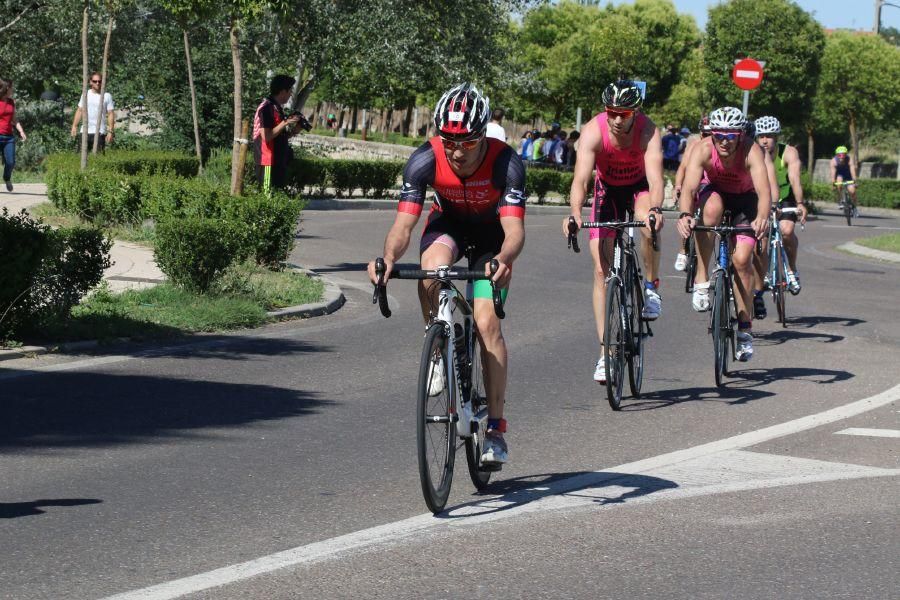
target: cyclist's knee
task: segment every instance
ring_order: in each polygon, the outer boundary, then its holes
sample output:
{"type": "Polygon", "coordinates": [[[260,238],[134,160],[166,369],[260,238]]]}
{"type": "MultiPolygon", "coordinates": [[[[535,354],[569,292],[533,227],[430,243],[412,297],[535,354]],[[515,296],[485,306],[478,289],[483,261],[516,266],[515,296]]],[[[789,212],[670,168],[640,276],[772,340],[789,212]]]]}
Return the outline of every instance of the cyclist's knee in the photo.
{"type": "Polygon", "coordinates": [[[477,311],[475,315],[475,322],[484,342],[487,344],[502,342],[502,331],[499,319],[493,311],[493,306],[491,305],[488,310],[477,311]]]}

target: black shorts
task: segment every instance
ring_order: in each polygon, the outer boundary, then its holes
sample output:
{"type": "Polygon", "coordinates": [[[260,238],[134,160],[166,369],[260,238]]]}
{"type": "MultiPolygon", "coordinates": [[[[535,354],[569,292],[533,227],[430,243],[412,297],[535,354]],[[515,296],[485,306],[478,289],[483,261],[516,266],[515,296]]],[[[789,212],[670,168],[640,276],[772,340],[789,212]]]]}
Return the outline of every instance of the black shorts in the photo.
{"type": "Polygon", "coordinates": [[[714,186],[710,185],[704,191],[706,196],[701,198],[704,207],[710,194],[715,193],[722,198],[723,206],[725,211],[730,211],[732,215],[732,223],[734,227],[745,226],[750,226],[757,217],[758,205],[758,195],[754,192],[750,192],[738,194],[726,193],[716,190],[714,186]]]}
{"type": "Polygon", "coordinates": [[[499,253],[505,238],[505,233],[499,221],[475,222],[469,222],[449,217],[440,210],[431,210],[420,243],[420,256],[431,246],[435,243],[441,243],[451,248],[454,264],[467,254],[467,249],[472,245],[472,252],[468,268],[474,270],[483,270],[486,263],[499,253]]]}
{"type": "MultiPolygon", "coordinates": [[[[798,205],[793,195],[793,191],[788,197],[782,200],[778,204],[779,208],[796,208],[798,205]]],[[[798,217],[797,213],[789,213],[787,214],[780,214],[778,218],[779,221],[791,221],[796,223],[798,221],[798,217]]]]}
{"type": "MultiPolygon", "coordinates": [[[[641,195],[649,192],[649,185],[645,177],[633,184],[621,186],[608,185],[596,179],[595,184],[594,200],[592,210],[592,220],[602,222],[622,221],[626,220],[628,211],[633,211],[635,200],[641,195]]],[[[595,237],[593,231],[598,231],[601,237],[610,237],[615,235],[614,230],[600,229],[602,230],[592,230],[591,238],[595,237]]]]}

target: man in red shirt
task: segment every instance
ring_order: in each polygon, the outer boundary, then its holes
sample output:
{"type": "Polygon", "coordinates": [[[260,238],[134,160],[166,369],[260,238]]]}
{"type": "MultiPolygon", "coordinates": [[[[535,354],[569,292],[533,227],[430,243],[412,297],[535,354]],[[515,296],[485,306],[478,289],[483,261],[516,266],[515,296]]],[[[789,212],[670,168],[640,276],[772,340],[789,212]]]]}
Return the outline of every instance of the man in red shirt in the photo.
{"type": "Polygon", "coordinates": [[[13,93],[13,81],[0,78],[0,154],[4,163],[3,176],[6,190],[10,192],[14,190],[11,180],[12,171],[15,165],[15,157],[16,143],[14,133],[17,129],[23,142],[28,138],[15,116],[15,103],[12,97],[13,93]]]}
{"type": "Polygon", "coordinates": [[[263,191],[269,194],[273,188],[283,188],[286,183],[287,168],[293,156],[288,139],[300,132],[295,128],[299,123],[304,129],[309,130],[309,123],[298,113],[286,118],[283,107],[290,97],[295,79],[286,75],[275,75],[270,84],[270,93],[257,108],[254,119],[252,137],[257,179],[263,191]]]}

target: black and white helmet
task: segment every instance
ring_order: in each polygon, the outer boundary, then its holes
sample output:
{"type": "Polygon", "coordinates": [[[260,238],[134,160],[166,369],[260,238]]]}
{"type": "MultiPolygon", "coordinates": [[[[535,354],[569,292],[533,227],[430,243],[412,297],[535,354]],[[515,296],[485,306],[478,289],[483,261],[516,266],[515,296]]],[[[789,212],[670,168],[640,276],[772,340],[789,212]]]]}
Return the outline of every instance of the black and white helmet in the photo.
{"type": "Polygon", "coordinates": [[[716,130],[743,130],[747,127],[748,121],[740,109],[734,107],[726,106],[712,111],[709,116],[709,124],[711,129],[716,130]]]}
{"type": "Polygon", "coordinates": [[[437,103],[434,114],[434,123],[439,136],[450,140],[459,141],[465,141],[479,138],[483,135],[490,120],[491,112],[488,98],[482,95],[477,88],[467,82],[454,87],[445,93],[437,103]]]}
{"type": "Polygon", "coordinates": [[[775,135],[780,134],[781,128],[779,120],[773,116],[764,116],[755,120],[754,124],[756,129],[756,135],[775,135]]]}
{"type": "Polygon", "coordinates": [[[604,106],[614,108],[636,109],[641,107],[643,99],[640,88],[631,80],[619,80],[609,84],[604,90],[602,94],[602,101],[604,106]]]}

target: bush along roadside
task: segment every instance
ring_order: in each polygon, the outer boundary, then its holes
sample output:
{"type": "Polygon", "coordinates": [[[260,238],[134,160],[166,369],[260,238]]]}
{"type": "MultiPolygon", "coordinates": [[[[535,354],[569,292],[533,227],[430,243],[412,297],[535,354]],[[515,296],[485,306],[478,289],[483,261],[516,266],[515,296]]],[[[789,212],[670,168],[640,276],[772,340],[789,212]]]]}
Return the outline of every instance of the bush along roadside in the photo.
{"type": "Polygon", "coordinates": [[[109,253],[111,244],[98,229],[79,227],[53,230],[23,213],[11,215],[4,208],[0,215],[0,254],[5,258],[0,263],[0,322],[0,341],[37,333],[49,322],[68,314],[87,292],[101,282],[103,271],[110,266],[109,253]]]}
{"type": "MultiPolygon", "coordinates": [[[[900,209],[900,181],[889,179],[862,179],[857,182],[857,198],[861,206],[875,207],[893,209],[900,209]]],[[[801,181],[803,188],[804,198],[816,201],[835,202],[837,198],[832,184],[821,182],[812,182],[808,174],[804,173],[801,177],[801,181]]]]}

